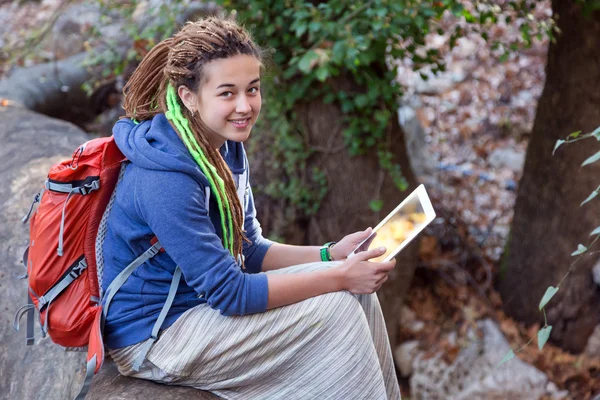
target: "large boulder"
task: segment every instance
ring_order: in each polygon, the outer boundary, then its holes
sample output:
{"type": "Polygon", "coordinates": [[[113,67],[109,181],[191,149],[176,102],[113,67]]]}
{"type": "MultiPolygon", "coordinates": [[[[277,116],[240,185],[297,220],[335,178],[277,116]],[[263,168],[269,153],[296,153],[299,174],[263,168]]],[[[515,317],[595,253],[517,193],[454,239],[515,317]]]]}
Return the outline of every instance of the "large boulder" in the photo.
{"type": "MultiPolygon", "coordinates": [[[[461,400],[520,399],[525,400],[545,398],[562,399],[568,396],[568,392],[560,392],[544,373],[533,366],[517,358],[512,359],[504,364],[499,365],[504,356],[510,351],[510,346],[501,331],[491,319],[478,321],[478,332],[471,330],[467,345],[462,347],[454,361],[450,364],[446,363],[441,353],[431,356],[424,352],[411,348],[400,347],[397,351],[397,356],[406,353],[408,359],[413,358],[408,368],[404,368],[410,373],[411,399],[452,399],[461,400]]],[[[450,342],[456,342],[456,334],[446,339],[450,342]]]]}
{"type": "Polygon", "coordinates": [[[27,211],[34,195],[42,188],[45,175],[53,163],[71,156],[73,149],[88,139],[84,133],[72,124],[40,115],[34,112],[14,107],[0,107],[0,118],[2,122],[0,129],[0,168],[2,175],[0,194],[0,302],[2,306],[0,330],[0,390],[7,398],[22,399],[33,399],[40,397],[50,400],[72,398],[77,393],[78,387],[83,378],[84,352],[66,352],[47,339],[39,339],[39,329],[35,328],[37,338],[35,346],[25,346],[25,332],[15,332],[12,327],[14,314],[21,305],[26,304],[27,283],[16,278],[23,273],[22,254],[28,244],[28,228],[19,221],[27,211]]]}
{"type": "Polygon", "coordinates": [[[191,400],[207,400],[218,399],[218,397],[210,393],[187,387],[162,385],[149,381],[125,377],[119,374],[116,366],[112,361],[107,359],[103,367],[95,378],[91,389],[85,400],[111,400],[134,399],[191,400]]]}
{"type": "MultiPolygon", "coordinates": [[[[60,160],[71,157],[73,150],[89,138],[84,132],[72,124],[17,107],[0,107],[0,144],[0,170],[2,174],[0,193],[0,289],[0,393],[2,398],[58,400],[74,398],[83,381],[86,352],[66,351],[51,342],[49,338],[42,339],[36,326],[36,345],[25,346],[25,332],[15,332],[12,327],[13,316],[20,306],[26,304],[27,282],[17,278],[23,274],[22,254],[28,244],[28,227],[19,221],[27,211],[34,195],[41,189],[47,172],[52,164],[60,160]]],[[[95,378],[88,399],[159,398],[164,400],[191,399],[207,399],[215,396],[190,388],[177,388],[120,376],[113,365],[107,360],[107,364],[95,378]]]]}

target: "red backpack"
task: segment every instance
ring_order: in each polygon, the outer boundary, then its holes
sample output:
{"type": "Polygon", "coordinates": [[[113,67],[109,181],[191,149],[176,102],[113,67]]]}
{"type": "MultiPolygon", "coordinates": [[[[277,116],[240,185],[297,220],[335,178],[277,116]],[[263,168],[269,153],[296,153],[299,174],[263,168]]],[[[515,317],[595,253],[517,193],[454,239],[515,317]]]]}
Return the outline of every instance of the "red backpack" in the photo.
{"type": "MultiPolygon", "coordinates": [[[[155,237],[153,246],[131,263],[113,282],[103,295],[101,287],[103,262],[102,257],[102,247],[106,226],[106,219],[112,205],[116,185],[127,164],[126,159],[117,146],[112,137],[92,139],[76,149],[71,159],[52,165],[42,191],[36,195],[27,216],[22,219],[24,223],[30,220],[30,242],[22,260],[28,272],[21,278],[28,278],[28,304],[22,307],[15,316],[14,328],[18,331],[20,318],[27,312],[27,345],[34,343],[33,317],[37,310],[43,337],[48,334],[53,342],[64,347],[88,347],[86,378],[78,399],[84,398],[89,388],[93,375],[102,367],[104,356],[104,347],[102,335],[104,320],[111,299],[133,270],[163,249],[155,237]],[[36,203],[40,203],[37,210],[32,212],[36,203]],[[104,297],[104,310],[101,301],[104,297]]],[[[154,327],[152,338],[144,345],[146,349],[136,363],[138,369],[146,353],[154,342],[174,297],[181,274],[177,268],[168,298],[154,327]]]]}

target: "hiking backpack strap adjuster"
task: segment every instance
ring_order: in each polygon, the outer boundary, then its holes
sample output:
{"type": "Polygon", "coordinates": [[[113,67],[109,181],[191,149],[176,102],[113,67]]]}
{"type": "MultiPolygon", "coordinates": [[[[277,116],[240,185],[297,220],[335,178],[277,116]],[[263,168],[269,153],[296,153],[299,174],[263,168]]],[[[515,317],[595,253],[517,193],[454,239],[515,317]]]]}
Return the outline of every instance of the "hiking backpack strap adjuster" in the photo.
{"type": "Polygon", "coordinates": [[[182,273],[180,268],[176,267],[171,283],[167,299],[161,310],[160,314],[153,327],[150,338],[145,341],[140,349],[138,354],[132,365],[132,369],[137,372],[145,359],[148,352],[158,338],[159,331],[163,324],[171,307],[179,285],[182,273]]]}

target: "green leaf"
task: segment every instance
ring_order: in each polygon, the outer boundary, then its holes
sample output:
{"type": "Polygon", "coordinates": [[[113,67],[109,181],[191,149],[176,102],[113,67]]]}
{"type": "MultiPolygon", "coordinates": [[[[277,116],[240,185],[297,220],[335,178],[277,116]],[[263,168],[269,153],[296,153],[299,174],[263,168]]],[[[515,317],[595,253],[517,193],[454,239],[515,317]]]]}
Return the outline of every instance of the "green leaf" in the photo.
{"type": "Polygon", "coordinates": [[[600,140],[600,127],[599,127],[591,133],[591,136],[594,136],[599,142],[600,140]]]}
{"type": "Polygon", "coordinates": [[[582,163],[582,167],[589,164],[593,163],[599,160],[600,160],[600,151],[597,152],[597,153],[587,159],[582,163]]]}
{"type": "Polygon", "coordinates": [[[581,133],[581,131],[576,131],[578,132],[574,132],[569,135],[568,138],[575,138],[579,137],[579,136],[581,133]]]}
{"type": "Polygon", "coordinates": [[[316,76],[319,81],[324,82],[329,76],[329,70],[325,67],[319,67],[316,72],[316,76]]]}
{"type": "Polygon", "coordinates": [[[581,244],[579,244],[577,250],[570,255],[573,256],[579,255],[584,253],[589,249],[581,244]]]}
{"type": "Polygon", "coordinates": [[[595,190],[582,202],[580,206],[581,206],[590,201],[597,196],[598,196],[598,190],[595,190]]]}
{"type": "Polygon", "coordinates": [[[552,155],[554,155],[559,146],[560,146],[567,141],[559,139],[556,143],[554,149],[552,153],[552,155]]]}
{"type": "Polygon", "coordinates": [[[383,201],[381,200],[371,200],[369,203],[369,205],[370,209],[374,212],[378,212],[382,209],[383,205],[383,201]]]}
{"type": "Polygon", "coordinates": [[[296,28],[296,37],[300,38],[306,31],[308,27],[308,25],[304,24],[300,25],[296,28]]]}
{"type": "Polygon", "coordinates": [[[542,310],[545,306],[552,298],[558,291],[559,289],[552,286],[551,286],[549,287],[548,287],[540,302],[539,306],[539,310],[542,310]]]}
{"type": "Polygon", "coordinates": [[[552,326],[546,326],[538,332],[538,346],[541,351],[548,340],[552,329],[552,326]]]}
{"type": "Polygon", "coordinates": [[[511,349],[506,355],[500,362],[498,365],[499,366],[505,363],[515,357],[515,354],[513,350],[511,349]]]}
{"type": "Polygon", "coordinates": [[[309,74],[311,70],[313,61],[317,60],[319,56],[316,52],[311,50],[304,54],[298,63],[298,68],[303,72],[306,74],[309,74]]]}
{"type": "Polygon", "coordinates": [[[314,21],[310,23],[309,26],[310,31],[315,32],[319,31],[321,27],[321,23],[317,21],[314,21]]]}
{"type": "Polygon", "coordinates": [[[363,94],[362,94],[355,96],[355,105],[356,103],[357,107],[362,108],[366,106],[368,104],[369,100],[367,96],[363,94]]]}
{"type": "Polygon", "coordinates": [[[595,235],[600,235],[600,226],[597,227],[597,228],[593,230],[590,234],[590,236],[595,235]]]}
{"type": "Polygon", "coordinates": [[[463,7],[460,3],[457,2],[452,5],[452,10],[451,10],[454,15],[458,17],[459,16],[461,15],[464,8],[463,7]]]}

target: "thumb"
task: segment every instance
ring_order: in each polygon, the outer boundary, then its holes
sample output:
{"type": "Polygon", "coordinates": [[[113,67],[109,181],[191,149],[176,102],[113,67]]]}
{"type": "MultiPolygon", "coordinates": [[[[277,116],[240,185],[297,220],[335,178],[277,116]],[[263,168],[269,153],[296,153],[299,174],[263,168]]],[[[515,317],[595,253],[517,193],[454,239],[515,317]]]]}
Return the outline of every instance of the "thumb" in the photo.
{"type": "Polygon", "coordinates": [[[366,230],[357,232],[356,235],[356,239],[359,241],[361,241],[367,238],[372,232],[372,228],[370,227],[369,226],[366,230]]]}

